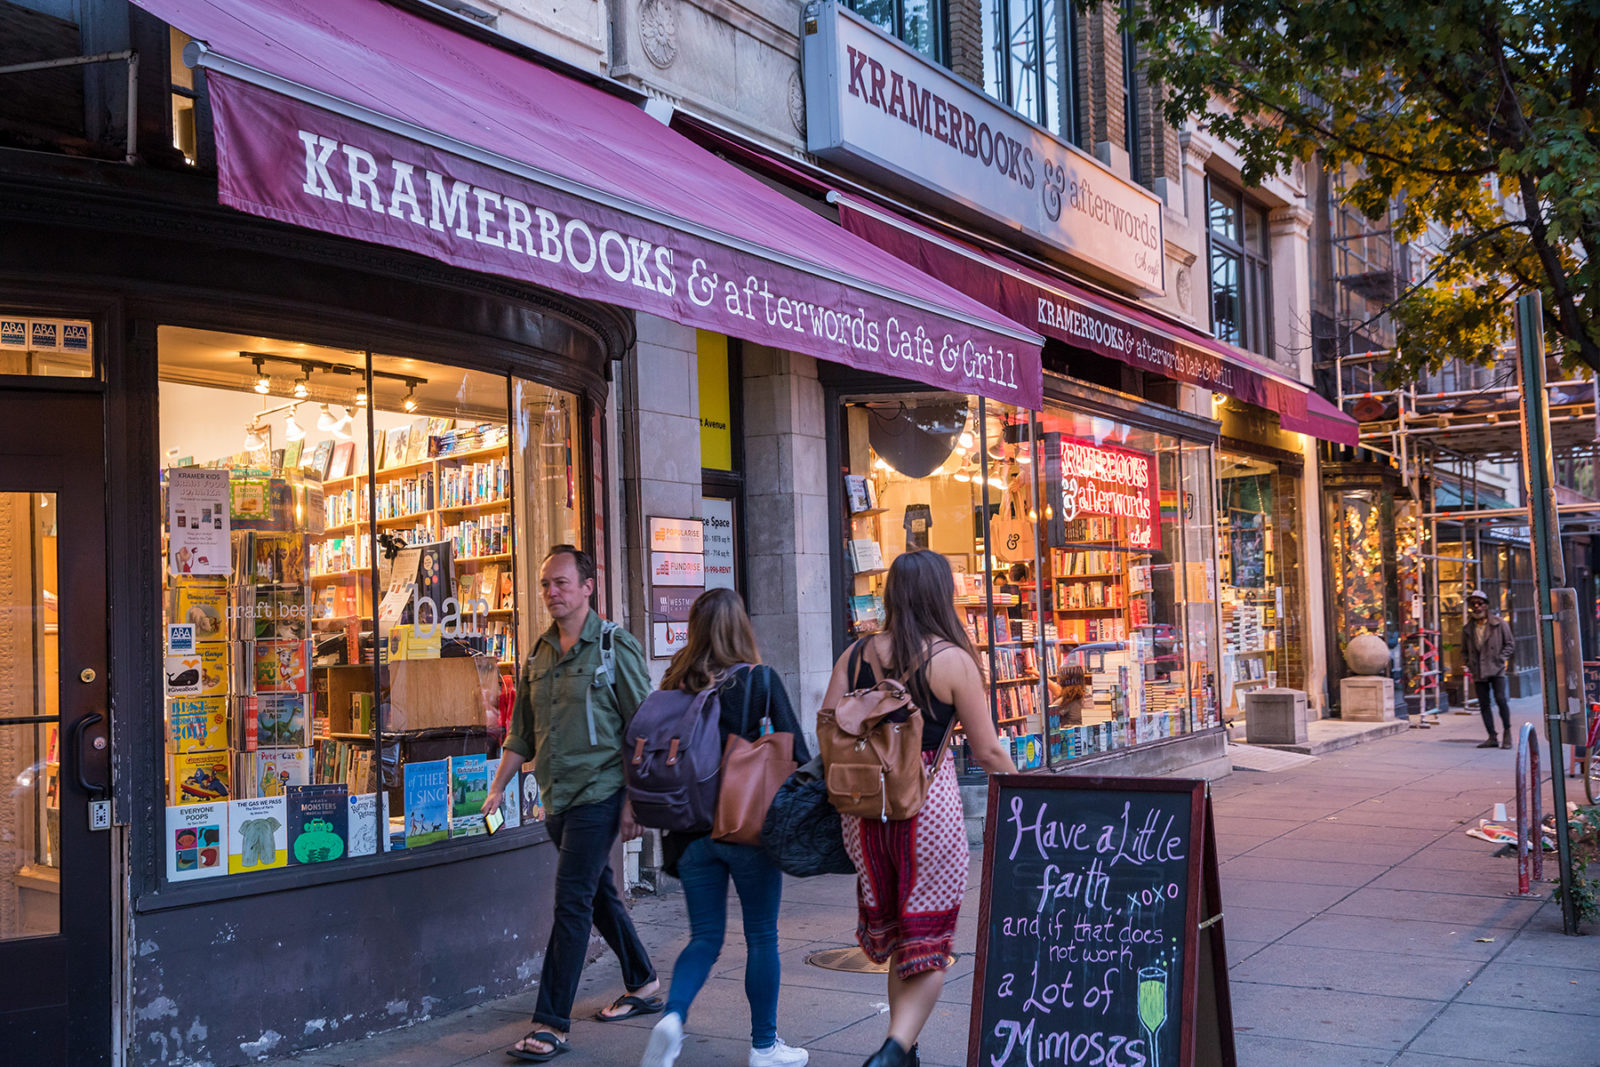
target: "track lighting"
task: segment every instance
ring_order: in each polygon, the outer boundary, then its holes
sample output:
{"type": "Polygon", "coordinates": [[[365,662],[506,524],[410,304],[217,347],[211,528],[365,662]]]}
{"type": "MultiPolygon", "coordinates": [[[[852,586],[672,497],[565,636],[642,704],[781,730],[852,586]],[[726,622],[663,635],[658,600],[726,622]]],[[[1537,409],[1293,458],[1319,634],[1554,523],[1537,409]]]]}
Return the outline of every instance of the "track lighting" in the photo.
{"type": "Polygon", "coordinates": [[[320,405],[316,428],[323,432],[332,432],[337,422],[331,411],[330,405],[325,403],[320,405]]]}
{"type": "Polygon", "coordinates": [[[369,398],[367,388],[363,387],[356,391],[354,402],[357,406],[364,406],[368,404],[369,398]]]}
{"type": "Polygon", "coordinates": [[[270,392],[271,386],[271,381],[264,371],[263,362],[259,357],[253,360],[256,377],[256,381],[253,388],[256,393],[264,395],[270,392]]]}
{"type": "Polygon", "coordinates": [[[417,407],[417,403],[414,397],[414,385],[408,392],[402,403],[402,407],[405,412],[410,413],[414,412],[417,407]]]}
{"type": "Polygon", "coordinates": [[[307,370],[304,377],[295,381],[293,388],[293,396],[297,399],[306,399],[309,394],[309,370],[307,370]]]}
{"type": "Polygon", "coordinates": [[[263,448],[265,444],[265,439],[262,434],[262,428],[256,421],[248,425],[244,441],[245,450],[254,451],[263,448]]]}
{"type": "Polygon", "coordinates": [[[299,441],[305,437],[305,430],[296,422],[294,410],[291,410],[285,418],[285,436],[288,441],[299,441]]]}

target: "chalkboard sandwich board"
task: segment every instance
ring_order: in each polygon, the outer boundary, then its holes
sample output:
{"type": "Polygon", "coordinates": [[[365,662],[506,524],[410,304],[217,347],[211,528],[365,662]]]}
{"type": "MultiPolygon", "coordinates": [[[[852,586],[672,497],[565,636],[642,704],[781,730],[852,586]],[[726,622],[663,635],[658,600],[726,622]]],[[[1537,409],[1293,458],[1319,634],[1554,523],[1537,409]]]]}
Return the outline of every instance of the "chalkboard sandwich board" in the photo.
{"type": "Polygon", "coordinates": [[[1236,1067],[1211,808],[1204,780],[1067,777],[1016,774],[990,776],[968,1067],[1236,1067]]]}

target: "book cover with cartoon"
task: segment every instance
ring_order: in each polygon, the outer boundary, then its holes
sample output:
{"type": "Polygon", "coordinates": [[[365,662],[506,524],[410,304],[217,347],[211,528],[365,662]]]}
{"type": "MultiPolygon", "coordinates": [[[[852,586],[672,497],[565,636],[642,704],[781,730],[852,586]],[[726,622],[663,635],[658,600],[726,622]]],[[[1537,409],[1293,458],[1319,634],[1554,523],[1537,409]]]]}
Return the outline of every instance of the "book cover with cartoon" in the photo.
{"type": "Polygon", "coordinates": [[[272,693],[306,693],[309,689],[309,651],[307,643],[302,641],[258,641],[251,644],[252,690],[255,694],[272,693]]]}
{"type": "Polygon", "coordinates": [[[177,753],[219,752],[229,747],[228,717],[224,698],[180,697],[169,701],[167,719],[167,739],[169,751],[177,753]]]}
{"type": "MultiPolygon", "coordinates": [[[[378,850],[380,817],[386,810],[386,803],[380,809],[380,796],[386,802],[388,794],[370,793],[350,793],[347,798],[347,845],[348,855],[353,858],[375,854],[378,850]]],[[[384,825],[388,819],[382,819],[384,825]]]]}
{"type": "Polygon", "coordinates": [[[215,802],[166,807],[166,852],[167,876],[170,882],[217,876],[227,873],[227,802],[215,802]]]}
{"type": "Polygon", "coordinates": [[[486,756],[480,755],[450,757],[450,837],[478,836],[487,833],[482,814],[482,805],[488,793],[489,782],[486,756]]]}
{"type": "Polygon", "coordinates": [[[225,580],[211,580],[189,577],[173,576],[172,581],[172,613],[170,621],[191,624],[194,628],[194,636],[197,643],[221,642],[228,639],[227,622],[228,592],[225,580]]]}
{"type": "Polygon", "coordinates": [[[229,803],[227,815],[228,869],[229,874],[283,867],[288,865],[288,822],[286,798],[282,796],[235,800],[229,803]]]}
{"type": "Polygon", "coordinates": [[[285,748],[280,749],[260,749],[249,756],[252,769],[251,789],[256,797],[270,797],[286,795],[288,788],[311,784],[311,748],[285,748]]]}
{"type": "Polygon", "coordinates": [[[320,863],[344,858],[347,851],[348,829],[348,789],[343,783],[294,786],[289,788],[287,795],[289,846],[289,863],[294,864],[320,863]]]}
{"type": "MultiPolygon", "coordinates": [[[[521,825],[521,807],[520,784],[514,775],[512,779],[507,785],[502,798],[501,809],[505,828],[514,828],[521,825]]],[[[486,760],[486,769],[488,781],[492,783],[498,773],[501,759],[486,760]]]]}
{"type": "Polygon", "coordinates": [[[404,830],[406,848],[413,848],[445,840],[449,831],[449,760],[404,764],[404,830]]]}
{"type": "Polygon", "coordinates": [[[229,756],[224,752],[175,753],[171,758],[169,773],[170,801],[171,805],[185,805],[225,801],[231,799],[229,756]]]}
{"type": "Polygon", "coordinates": [[[520,811],[523,824],[544,821],[545,815],[540,788],[536,776],[530,771],[523,771],[518,774],[521,785],[521,798],[520,811]]]}
{"type": "Polygon", "coordinates": [[[246,712],[255,722],[255,743],[247,747],[252,749],[309,748],[312,744],[312,717],[308,709],[308,695],[296,693],[263,693],[246,699],[246,712]]]}

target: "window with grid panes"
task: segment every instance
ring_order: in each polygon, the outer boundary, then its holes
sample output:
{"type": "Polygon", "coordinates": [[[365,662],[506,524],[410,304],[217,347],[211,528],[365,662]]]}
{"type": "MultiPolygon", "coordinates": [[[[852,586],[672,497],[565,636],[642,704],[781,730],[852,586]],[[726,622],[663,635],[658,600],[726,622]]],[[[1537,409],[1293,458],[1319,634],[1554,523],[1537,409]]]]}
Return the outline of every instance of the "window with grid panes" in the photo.
{"type": "Polygon", "coordinates": [[[1240,191],[1216,179],[1207,178],[1208,275],[1213,336],[1268,357],[1272,356],[1267,216],[1264,210],[1249,203],[1240,191]]]}
{"type": "Polygon", "coordinates": [[[944,0],[846,0],[846,6],[868,21],[896,37],[935,62],[948,66],[948,38],[947,9],[944,0]]]}
{"type": "Polygon", "coordinates": [[[1077,18],[1073,6],[1063,0],[987,0],[983,23],[984,87],[987,94],[1016,110],[1032,121],[1070,142],[1079,143],[1074,39],[1077,18]]]}

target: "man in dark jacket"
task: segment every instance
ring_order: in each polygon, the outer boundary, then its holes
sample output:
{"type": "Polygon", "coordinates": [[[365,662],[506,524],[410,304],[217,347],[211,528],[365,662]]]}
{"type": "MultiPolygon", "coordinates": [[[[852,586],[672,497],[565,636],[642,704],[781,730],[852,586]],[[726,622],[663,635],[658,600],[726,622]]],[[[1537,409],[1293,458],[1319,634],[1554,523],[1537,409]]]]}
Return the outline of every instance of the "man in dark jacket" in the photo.
{"type": "Polygon", "coordinates": [[[1462,645],[1464,666],[1471,673],[1488,737],[1479,748],[1512,747],[1507,675],[1514,654],[1515,640],[1511,628],[1501,615],[1490,610],[1487,595],[1480,589],[1475,589],[1468,596],[1469,618],[1463,630],[1462,645]],[[1498,703],[1503,733],[1497,743],[1491,697],[1498,703]]]}

